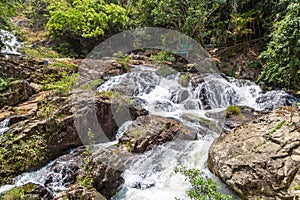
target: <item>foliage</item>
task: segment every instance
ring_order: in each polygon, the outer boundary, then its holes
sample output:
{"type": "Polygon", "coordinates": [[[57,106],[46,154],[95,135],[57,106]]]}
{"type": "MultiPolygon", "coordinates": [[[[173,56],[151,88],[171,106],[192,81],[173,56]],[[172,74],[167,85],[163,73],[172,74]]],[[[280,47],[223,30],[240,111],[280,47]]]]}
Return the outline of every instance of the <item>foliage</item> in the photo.
{"type": "Polygon", "coordinates": [[[59,72],[61,73],[47,75],[45,78],[46,79],[42,81],[43,87],[46,90],[51,90],[56,92],[62,95],[66,95],[72,88],[76,81],[78,76],[78,74],[76,73],[69,75],[67,72],[63,71],[64,72],[59,72]]]}
{"type": "Polygon", "coordinates": [[[24,172],[38,165],[44,159],[46,144],[43,135],[37,132],[36,134],[29,136],[25,139],[19,139],[12,134],[8,132],[2,136],[2,140],[0,143],[0,173],[1,177],[5,177],[0,182],[1,183],[7,179],[12,178],[9,176],[19,172],[24,172]]]}
{"type": "Polygon", "coordinates": [[[180,84],[181,85],[185,87],[187,87],[189,83],[189,77],[186,73],[182,73],[180,76],[179,82],[180,84]]]}
{"type": "Polygon", "coordinates": [[[84,157],[83,163],[81,167],[84,171],[84,174],[77,177],[77,180],[78,182],[81,186],[89,188],[92,187],[94,180],[92,173],[92,167],[90,162],[91,160],[92,152],[91,145],[95,144],[94,137],[95,137],[93,132],[92,132],[90,128],[89,128],[87,133],[89,141],[89,145],[87,146],[86,146],[85,150],[82,154],[84,157]]]}
{"type": "Polygon", "coordinates": [[[261,143],[255,146],[254,149],[256,149],[262,146],[268,142],[271,138],[272,135],[277,131],[282,128],[282,127],[286,122],[286,120],[281,121],[274,129],[271,130],[271,131],[267,133],[265,140],[261,143]]]}
{"type": "MultiPolygon", "coordinates": [[[[11,18],[12,17],[16,15],[16,11],[19,6],[20,6],[19,1],[20,0],[1,0],[0,3],[0,29],[8,30],[11,28],[12,24],[10,20],[11,18]]],[[[0,50],[2,49],[4,45],[4,41],[1,40],[2,37],[0,37],[0,50]]],[[[2,32],[0,32],[0,34],[1,36],[2,32]]],[[[6,39],[4,38],[3,38],[4,40],[6,39]]]]}
{"type": "Polygon", "coordinates": [[[287,89],[300,89],[300,56],[300,34],[299,30],[300,12],[300,3],[294,3],[293,1],[288,5],[287,11],[285,15],[281,20],[276,22],[273,27],[274,31],[270,34],[271,40],[267,46],[267,50],[261,53],[260,57],[264,62],[264,69],[262,74],[260,75],[259,80],[264,82],[268,85],[275,87],[284,87],[287,89]]]}
{"type": "Polygon", "coordinates": [[[2,92],[8,89],[10,84],[10,81],[11,80],[7,79],[0,78],[0,92],[2,92]]]}
{"type": "Polygon", "coordinates": [[[35,199],[34,194],[33,194],[36,189],[36,186],[32,183],[28,183],[22,186],[15,187],[7,192],[5,192],[3,196],[0,197],[1,200],[12,200],[29,199],[35,199]]]}
{"type": "Polygon", "coordinates": [[[231,105],[227,107],[226,110],[226,114],[225,112],[226,117],[229,117],[231,115],[240,115],[241,114],[241,110],[239,106],[235,106],[231,105]]]}
{"type": "Polygon", "coordinates": [[[209,16],[223,1],[211,0],[212,1],[203,0],[180,1],[172,0],[141,0],[135,1],[131,0],[129,4],[129,9],[130,9],[133,21],[132,23],[136,26],[155,26],[164,27],[177,30],[190,36],[202,42],[205,36],[206,32],[205,26],[208,21],[209,16]]]}
{"type": "Polygon", "coordinates": [[[94,79],[96,80],[92,80],[87,83],[82,84],[80,87],[80,89],[85,90],[95,90],[100,84],[104,82],[104,80],[102,79],[94,79]]]}
{"type": "Polygon", "coordinates": [[[162,61],[175,62],[176,60],[175,55],[174,55],[171,53],[165,50],[163,50],[157,53],[158,54],[151,55],[151,60],[152,58],[155,62],[159,63],[158,62],[162,61]]]}
{"type": "Polygon", "coordinates": [[[44,47],[30,48],[26,47],[22,49],[22,50],[24,54],[25,58],[29,59],[42,58],[58,58],[59,56],[59,54],[51,49],[51,48],[44,47]]]}
{"type": "Polygon", "coordinates": [[[219,188],[214,180],[210,178],[205,178],[203,174],[197,169],[187,169],[186,167],[182,167],[180,168],[176,168],[175,172],[183,174],[191,184],[192,188],[187,191],[188,196],[192,199],[197,200],[230,200],[233,198],[230,196],[228,196],[219,192],[218,191],[219,188]]]}
{"type": "Polygon", "coordinates": [[[72,45],[71,47],[74,48],[75,52],[82,53],[84,47],[87,43],[88,39],[96,39],[100,36],[104,36],[107,31],[111,31],[115,27],[121,27],[126,24],[127,19],[126,10],[119,6],[111,3],[107,3],[103,0],[76,0],[72,1],[64,0],[52,0],[48,8],[50,14],[50,18],[47,24],[47,27],[49,31],[51,36],[58,39],[61,39],[66,42],[70,41],[72,45]]]}

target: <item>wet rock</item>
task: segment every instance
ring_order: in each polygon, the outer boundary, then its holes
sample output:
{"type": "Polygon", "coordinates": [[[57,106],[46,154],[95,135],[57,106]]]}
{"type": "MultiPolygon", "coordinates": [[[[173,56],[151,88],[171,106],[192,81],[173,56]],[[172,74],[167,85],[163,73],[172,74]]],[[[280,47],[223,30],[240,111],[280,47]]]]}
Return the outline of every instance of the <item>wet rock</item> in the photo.
{"type": "Polygon", "coordinates": [[[292,120],[290,122],[291,107],[280,108],[253,121],[238,127],[233,130],[228,134],[224,134],[214,142],[209,151],[209,156],[208,165],[211,171],[219,177],[228,185],[245,199],[298,199],[300,196],[296,188],[300,183],[300,173],[299,169],[300,165],[300,159],[299,155],[300,151],[300,110],[296,111],[292,120]]]}
{"type": "Polygon", "coordinates": [[[36,92],[35,90],[27,81],[23,80],[19,80],[11,83],[8,90],[7,89],[4,93],[0,94],[0,108],[4,106],[5,105],[13,106],[27,100],[36,92]]]}
{"type": "Polygon", "coordinates": [[[264,114],[266,114],[266,112],[262,111],[256,111],[252,108],[243,106],[241,108],[240,106],[241,113],[242,114],[238,115],[231,114],[225,117],[224,129],[225,131],[229,131],[232,129],[237,127],[254,120],[260,117],[264,114]]]}
{"type": "Polygon", "coordinates": [[[120,144],[129,151],[135,153],[142,153],[151,149],[156,146],[178,138],[190,140],[195,140],[197,137],[197,133],[193,130],[177,121],[173,119],[165,118],[157,116],[151,116],[142,116],[137,118],[128,129],[120,140],[120,144]]]}
{"type": "Polygon", "coordinates": [[[283,91],[276,91],[276,90],[274,91],[266,92],[256,99],[256,103],[257,103],[263,108],[268,111],[270,111],[278,107],[285,106],[291,106],[292,104],[292,102],[299,102],[300,100],[287,93],[283,91]]]}
{"type": "Polygon", "coordinates": [[[125,180],[123,179],[121,175],[125,169],[124,165],[123,165],[125,157],[120,154],[119,155],[119,151],[115,151],[111,149],[103,149],[101,148],[93,152],[92,158],[90,164],[90,169],[92,169],[91,173],[94,181],[93,183],[93,187],[104,196],[107,198],[111,198],[118,191],[125,180]]]}
{"type": "Polygon", "coordinates": [[[189,80],[190,80],[193,87],[195,88],[200,84],[204,82],[204,78],[203,74],[195,73],[189,73],[188,76],[189,76],[189,80]]]}
{"type": "Polygon", "coordinates": [[[79,108],[76,114],[76,118],[75,125],[77,129],[84,144],[89,144],[89,140],[88,135],[84,135],[81,133],[87,133],[90,128],[94,135],[94,142],[101,143],[114,140],[118,129],[124,122],[133,120],[142,115],[147,115],[148,111],[139,107],[136,107],[132,104],[124,99],[120,98],[116,98],[103,94],[101,94],[96,96],[94,101],[85,101],[84,99],[81,101],[77,101],[79,108]]]}
{"type": "Polygon", "coordinates": [[[119,63],[115,60],[109,60],[105,61],[96,59],[83,59],[81,63],[79,70],[79,74],[80,74],[78,82],[81,83],[86,83],[92,80],[102,79],[107,80],[111,77],[123,74],[127,72],[127,66],[123,65],[119,63]]]}
{"type": "Polygon", "coordinates": [[[48,199],[52,199],[52,196],[50,192],[44,187],[40,185],[32,183],[28,183],[23,186],[17,187],[16,187],[4,193],[3,196],[0,196],[0,200],[16,199],[33,200],[48,199]]]}
{"type": "Polygon", "coordinates": [[[71,199],[89,200],[106,200],[106,198],[99,193],[95,188],[87,188],[76,184],[58,193],[54,196],[53,200],[67,200],[71,199]]]}

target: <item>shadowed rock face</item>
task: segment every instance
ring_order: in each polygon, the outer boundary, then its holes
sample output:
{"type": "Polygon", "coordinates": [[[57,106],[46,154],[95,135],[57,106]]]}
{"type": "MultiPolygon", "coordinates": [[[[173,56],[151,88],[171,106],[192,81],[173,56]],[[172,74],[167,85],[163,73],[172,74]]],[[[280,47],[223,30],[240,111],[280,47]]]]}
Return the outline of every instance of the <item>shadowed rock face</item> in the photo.
{"type": "Polygon", "coordinates": [[[245,199],[299,199],[300,193],[294,188],[300,185],[300,110],[296,111],[292,120],[290,120],[291,108],[286,106],[285,108],[280,108],[266,115],[247,124],[237,127],[228,134],[224,134],[214,142],[210,149],[208,165],[211,171],[218,176],[228,185],[245,199]]]}

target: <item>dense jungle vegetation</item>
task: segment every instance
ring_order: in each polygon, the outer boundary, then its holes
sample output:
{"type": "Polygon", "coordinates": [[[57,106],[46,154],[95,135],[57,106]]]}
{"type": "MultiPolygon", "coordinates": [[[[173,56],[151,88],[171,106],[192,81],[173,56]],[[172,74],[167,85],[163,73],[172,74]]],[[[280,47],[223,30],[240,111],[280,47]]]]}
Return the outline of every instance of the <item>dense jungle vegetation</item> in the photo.
{"type": "MultiPolygon", "coordinates": [[[[190,36],[198,41],[205,47],[247,47],[253,44],[259,44],[259,66],[264,67],[257,81],[271,88],[282,88],[297,93],[300,89],[300,0],[191,0],[187,1],[183,0],[78,0],[0,0],[0,29],[15,30],[21,40],[31,41],[31,45],[45,47],[56,50],[60,55],[75,57],[83,57],[100,42],[109,37],[124,30],[128,30],[143,26],[162,27],[177,30],[190,36]],[[28,18],[31,32],[40,33],[34,36],[27,31],[21,30],[16,25],[16,18],[28,18]]],[[[2,37],[1,48],[6,38],[2,37]]]]}

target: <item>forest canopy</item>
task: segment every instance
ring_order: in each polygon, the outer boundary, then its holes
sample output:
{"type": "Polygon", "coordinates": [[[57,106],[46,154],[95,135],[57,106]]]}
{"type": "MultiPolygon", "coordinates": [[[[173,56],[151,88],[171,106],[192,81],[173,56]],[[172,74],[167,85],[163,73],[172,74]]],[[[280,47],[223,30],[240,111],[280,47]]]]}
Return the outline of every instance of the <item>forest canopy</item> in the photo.
{"type": "Polygon", "coordinates": [[[239,44],[251,45],[253,41],[259,41],[261,47],[259,59],[263,66],[259,81],[268,86],[299,90],[300,63],[299,59],[300,39],[299,17],[300,0],[192,0],[188,1],[170,0],[47,0],[24,0],[20,2],[25,6],[20,9],[18,1],[5,0],[0,2],[0,29],[10,29],[10,19],[15,15],[18,8],[26,15],[35,20],[34,24],[38,24],[47,31],[56,49],[61,53],[67,55],[84,56],[100,42],[113,35],[122,31],[146,26],[170,28],[186,34],[195,39],[204,46],[227,47],[239,44]]]}

